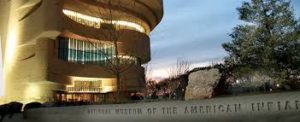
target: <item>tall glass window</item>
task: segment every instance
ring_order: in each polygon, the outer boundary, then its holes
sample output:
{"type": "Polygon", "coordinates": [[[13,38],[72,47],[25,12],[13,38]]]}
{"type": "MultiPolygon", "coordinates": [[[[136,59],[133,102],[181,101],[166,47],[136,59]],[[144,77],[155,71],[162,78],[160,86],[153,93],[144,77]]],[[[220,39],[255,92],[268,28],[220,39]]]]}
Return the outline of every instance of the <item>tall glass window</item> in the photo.
{"type": "MultiPolygon", "coordinates": [[[[65,61],[83,64],[95,64],[99,65],[104,66],[113,61],[110,61],[114,58],[116,58],[115,53],[115,48],[113,44],[108,42],[97,42],[91,43],[91,42],[74,39],[70,38],[60,37],[59,38],[58,58],[65,61]]],[[[119,59],[121,64],[132,64],[132,63],[140,65],[140,61],[139,59],[135,57],[125,56],[118,56],[118,60],[119,59]]]]}

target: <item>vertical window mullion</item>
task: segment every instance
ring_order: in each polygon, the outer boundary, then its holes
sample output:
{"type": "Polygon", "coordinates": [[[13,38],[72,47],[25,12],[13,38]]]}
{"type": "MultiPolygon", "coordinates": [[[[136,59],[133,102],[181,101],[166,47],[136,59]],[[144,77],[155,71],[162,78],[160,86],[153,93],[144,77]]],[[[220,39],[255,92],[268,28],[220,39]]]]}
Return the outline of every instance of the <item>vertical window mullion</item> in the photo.
{"type": "Polygon", "coordinates": [[[82,41],[81,40],[82,44],[82,65],[84,62],[84,54],[85,56],[84,51],[85,51],[84,48],[84,42],[82,41]]]}
{"type": "Polygon", "coordinates": [[[78,60],[78,42],[79,41],[75,40],[75,62],[79,61],[78,60]]]}

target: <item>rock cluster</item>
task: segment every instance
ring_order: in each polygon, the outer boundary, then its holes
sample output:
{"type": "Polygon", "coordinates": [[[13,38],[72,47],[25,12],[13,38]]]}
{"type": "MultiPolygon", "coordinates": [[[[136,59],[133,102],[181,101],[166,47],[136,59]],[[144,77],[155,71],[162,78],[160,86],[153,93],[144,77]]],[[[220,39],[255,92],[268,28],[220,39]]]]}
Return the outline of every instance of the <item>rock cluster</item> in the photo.
{"type": "Polygon", "coordinates": [[[221,76],[221,75],[219,72],[219,70],[214,68],[215,69],[203,70],[197,71],[190,74],[189,77],[188,85],[186,89],[185,97],[185,101],[186,100],[200,99],[211,98],[213,93],[214,88],[218,83],[221,76]]]}

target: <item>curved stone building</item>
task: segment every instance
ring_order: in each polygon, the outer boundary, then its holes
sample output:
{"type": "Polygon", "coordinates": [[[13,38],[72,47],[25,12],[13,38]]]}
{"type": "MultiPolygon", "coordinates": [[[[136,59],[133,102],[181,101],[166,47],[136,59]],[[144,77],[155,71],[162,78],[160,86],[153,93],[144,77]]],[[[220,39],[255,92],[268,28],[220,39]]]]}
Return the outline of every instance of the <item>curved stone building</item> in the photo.
{"type": "Polygon", "coordinates": [[[55,100],[62,101],[79,101],[100,102],[106,99],[112,99],[115,95],[117,88],[120,88],[123,97],[129,97],[130,92],[141,92],[144,88],[145,84],[144,77],[144,69],[140,65],[150,61],[150,43],[149,34],[161,20],[163,15],[163,5],[162,0],[9,0],[0,0],[0,31],[4,68],[5,94],[4,98],[8,101],[18,101],[25,102],[38,101],[42,102],[55,100]],[[116,82],[116,76],[120,76],[120,83],[116,82]]]}

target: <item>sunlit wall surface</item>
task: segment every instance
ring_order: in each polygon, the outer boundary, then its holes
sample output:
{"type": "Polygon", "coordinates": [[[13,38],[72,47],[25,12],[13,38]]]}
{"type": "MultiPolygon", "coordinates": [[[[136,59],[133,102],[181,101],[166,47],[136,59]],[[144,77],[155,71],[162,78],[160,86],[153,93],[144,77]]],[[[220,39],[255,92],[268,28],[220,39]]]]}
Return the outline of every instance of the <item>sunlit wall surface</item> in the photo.
{"type": "Polygon", "coordinates": [[[2,39],[0,34],[0,98],[3,97],[4,93],[4,86],[3,71],[3,60],[2,55],[3,57],[2,50],[2,39]]]}
{"type": "Polygon", "coordinates": [[[3,79],[5,88],[4,89],[4,96],[10,100],[8,93],[11,92],[12,89],[6,88],[10,86],[11,86],[12,82],[9,82],[12,77],[9,77],[12,75],[14,64],[15,66],[16,58],[16,52],[17,46],[19,39],[19,27],[17,17],[17,12],[15,9],[19,6],[19,2],[15,1],[11,1],[10,6],[11,4],[8,18],[8,24],[6,40],[1,40],[6,42],[5,45],[5,52],[2,57],[4,57],[3,63],[3,79]]]}

